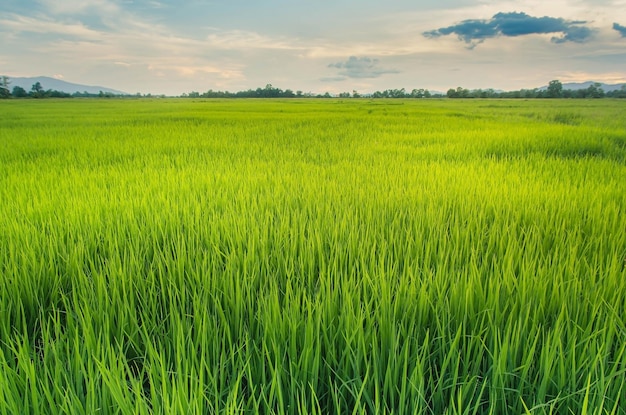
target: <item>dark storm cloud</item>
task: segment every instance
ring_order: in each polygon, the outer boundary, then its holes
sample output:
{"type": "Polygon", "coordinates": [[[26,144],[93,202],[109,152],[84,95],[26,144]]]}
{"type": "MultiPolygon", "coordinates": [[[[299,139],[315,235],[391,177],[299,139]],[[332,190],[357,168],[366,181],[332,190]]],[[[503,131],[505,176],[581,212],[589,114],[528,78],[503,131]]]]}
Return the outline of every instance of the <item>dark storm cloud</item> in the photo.
{"type": "MultiPolygon", "coordinates": [[[[341,77],[356,78],[376,78],[384,74],[397,73],[399,72],[397,70],[380,68],[378,59],[374,59],[366,57],[360,57],[350,56],[347,61],[343,62],[329,64],[328,67],[331,68],[341,69],[338,73],[341,77]]],[[[339,81],[339,78],[334,79],[339,81]]]]}
{"type": "Polygon", "coordinates": [[[455,34],[463,41],[473,46],[487,39],[502,36],[514,37],[533,34],[559,34],[551,39],[554,43],[574,42],[581,43],[586,41],[592,36],[593,32],[589,27],[584,26],[585,21],[569,21],[561,18],[547,17],[534,17],[522,12],[512,12],[510,13],[499,13],[487,20],[478,19],[462,21],[458,24],[447,27],[425,32],[422,34],[428,38],[435,38],[446,35],[455,34]]]}
{"type": "Polygon", "coordinates": [[[623,26],[617,23],[614,23],[613,25],[613,29],[617,31],[621,34],[622,37],[626,37],[626,26],[623,26]]]}

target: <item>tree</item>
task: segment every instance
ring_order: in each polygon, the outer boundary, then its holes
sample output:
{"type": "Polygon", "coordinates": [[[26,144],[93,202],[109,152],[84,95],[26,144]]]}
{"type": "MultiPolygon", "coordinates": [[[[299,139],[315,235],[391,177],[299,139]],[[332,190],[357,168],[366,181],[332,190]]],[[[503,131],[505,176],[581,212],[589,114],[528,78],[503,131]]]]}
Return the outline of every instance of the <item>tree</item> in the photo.
{"type": "Polygon", "coordinates": [[[32,85],[31,90],[31,95],[36,98],[40,98],[43,97],[44,93],[44,90],[40,82],[36,82],[36,83],[32,85]]]}
{"type": "Polygon", "coordinates": [[[558,80],[552,80],[551,82],[550,80],[547,90],[547,97],[552,98],[561,98],[563,93],[563,87],[562,83],[558,80]]]}
{"type": "Polygon", "coordinates": [[[470,91],[467,89],[461,87],[457,87],[456,90],[452,88],[448,90],[446,94],[448,98],[466,98],[470,97],[470,91]]]}
{"type": "Polygon", "coordinates": [[[23,88],[19,86],[14,86],[13,90],[12,91],[12,96],[18,98],[24,98],[28,96],[28,95],[27,91],[23,88]]]}
{"type": "Polygon", "coordinates": [[[425,90],[420,88],[421,89],[413,89],[411,93],[411,97],[414,98],[423,98],[425,95],[425,90]]]}
{"type": "Polygon", "coordinates": [[[7,98],[11,96],[9,88],[10,81],[8,76],[2,76],[0,80],[0,98],[7,98]]]}
{"type": "Polygon", "coordinates": [[[45,96],[47,97],[54,98],[70,98],[71,96],[71,94],[62,91],[54,90],[49,90],[45,92],[45,96]]]}
{"type": "Polygon", "coordinates": [[[587,88],[587,96],[593,98],[600,98],[604,96],[605,94],[604,90],[602,89],[601,84],[596,82],[591,85],[587,88]]]}

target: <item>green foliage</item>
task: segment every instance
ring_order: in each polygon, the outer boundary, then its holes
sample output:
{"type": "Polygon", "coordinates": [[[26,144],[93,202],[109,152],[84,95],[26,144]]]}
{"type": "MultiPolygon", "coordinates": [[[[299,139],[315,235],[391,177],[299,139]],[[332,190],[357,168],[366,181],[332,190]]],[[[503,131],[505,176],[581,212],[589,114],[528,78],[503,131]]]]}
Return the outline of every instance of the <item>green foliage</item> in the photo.
{"type": "Polygon", "coordinates": [[[550,80],[546,93],[548,98],[561,98],[563,94],[563,86],[561,82],[557,80],[552,80],[551,82],[550,80]]]}
{"type": "MultiPolygon", "coordinates": [[[[452,88],[447,91],[445,95],[440,93],[432,93],[426,89],[414,89],[409,93],[404,88],[398,89],[389,89],[381,91],[376,91],[370,94],[362,95],[355,91],[351,94],[347,92],[342,92],[335,96],[341,98],[392,98],[396,99],[415,98],[520,98],[528,99],[533,98],[602,98],[606,97],[617,98],[626,98],[626,84],[620,90],[605,92],[602,88],[600,83],[593,83],[588,88],[574,90],[564,89],[562,83],[554,79],[545,90],[539,88],[508,91],[496,91],[492,89],[478,89],[470,90],[462,87],[452,88]]],[[[290,90],[284,91],[269,85],[264,89],[260,88],[237,92],[219,91],[210,90],[204,93],[194,92],[182,95],[186,98],[291,98],[295,97],[302,98],[331,98],[331,93],[319,94],[315,95],[311,93],[303,94],[300,90],[295,94],[290,90]]]]}
{"type": "Polygon", "coordinates": [[[119,100],[12,100],[0,103],[4,115],[0,141],[0,414],[26,413],[177,414],[213,413],[402,414],[565,413],[625,414],[626,368],[626,215],[624,105],[621,101],[511,101],[398,100],[392,103],[365,99],[337,101],[119,100]]]}
{"type": "Polygon", "coordinates": [[[10,95],[10,91],[9,87],[10,81],[8,76],[0,76],[0,99],[2,99],[9,98],[11,94],[10,95]]]}
{"type": "Polygon", "coordinates": [[[45,92],[40,82],[37,82],[31,86],[31,96],[35,98],[40,98],[44,97],[45,92]]]}
{"type": "Polygon", "coordinates": [[[24,98],[28,96],[28,95],[27,91],[23,88],[19,86],[14,86],[12,92],[12,96],[18,98],[24,98]]]}

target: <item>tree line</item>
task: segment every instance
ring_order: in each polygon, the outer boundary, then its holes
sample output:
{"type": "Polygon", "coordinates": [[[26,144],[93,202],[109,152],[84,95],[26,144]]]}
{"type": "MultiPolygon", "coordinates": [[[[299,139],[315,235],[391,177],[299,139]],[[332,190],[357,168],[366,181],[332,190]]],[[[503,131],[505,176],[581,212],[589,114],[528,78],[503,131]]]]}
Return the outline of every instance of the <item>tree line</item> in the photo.
{"type": "Polygon", "coordinates": [[[0,97],[5,98],[11,97],[18,98],[68,98],[72,96],[71,94],[61,91],[53,90],[44,90],[44,89],[40,82],[36,82],[32,87],[30,91],[27,91],[20,86],[14,86],[11,92],[9,88],[10,81],[7,76],[3,76],[0,83],[0,97]]]}
{"type": "Polygon", "coordinates": [[[203,93],[192,91],[181,96],[187,98],[331,98],[335,97],[342,98],[458,98],[591,98],[626,98],[626,83],[618,90],[604,92],[600,83],[594,83],[583,89],[564,89],[562,83],[558,80],[552,80],[545,89],[538,88],[509,91],[497,91],[493,89],[479,89],[471,90],[461,87],[449,89],[446,94],[431,92],[427,89],[414,89],[409,92],[403,88],[399,89],[389,89],[368,94],[360,94],[355,89],[351,92],[343,92],[333,96],[328,92],[322,94],[304,93],[300,91],[293,92],[289,89],[283,90],[269,84],[264,88],[251,89],[244,91],[235,92],[210,90],[203,93]]]}
{"type": "Polygon", "coordinates": [[[99,93],[90,93],[86,91],[82,92],[75,92],[71,94],[63,91],[48,89],[44,89],[40,82],[34,83],[29,91],[20,86],[14,86],[11,90],[9,77],[3,76],[0,79],[0,98],[61,98],[84,97],[94,98],[97,97],[114,97],[119,95],[117,95],[106,92],[99,91],[99,93]]]}
{"type": "Polygon", "coordinates": [[[371,94],[361,94],[354,90],[351,92],[344,92],[334,95],[329,92],[316,94],[309,92],[304,92],[299,90],[295,92],[290,89],[283,90],[268,83],[264,88],[250,89],[243,91],[234,92],[224,91],[216,91],[210,90],[206,92],[202,93],[194,91],[182,95],[182,97],[189,98],[337,98],[359,98],[363,97],[372,98],[420,98],[443,97],[443,94],[431,94],[427,89],[415,89],[408,93],[405,89],[390,89],[382,91],[377,91],[371,94]]]}
{"type": "Polygon", "coordinates": [[[547,98],[626,98],[626,84],[622,85],[619,90],[609,91],[604,91],[600,83],[594,83],[586,88],[576,89],[565,89],[559,80],[552,80],[545,89],[524,89],[513,91],[495,91],[492,89],[483,90],[479,89],[475,90],[470,90],[459,87],[455,89],[449,89],[445,95],[449,98],[547,98]]]}
{"type": "MultiPolygon", "coordinates": [[[[408,91],[403,88],[399,89],[389,89],[368,94],[361,94],[354,90],[333,95],[328,92],[321,94],[277,88],[268,83],[264,88],[251,89],[235,92],[209,90],[203,93],[194,91],[182,94],[182,98],[331,98],[335,97],[342,98],[482,98],[611,98],[626,98],[626,83],[618,90],[604,92],[600,83],[594,83],[583,89],[564,89],[562,83],[558,80],[552,80],[545,89],[536,88],[511,91],[496,91],[492,89],[479,89],[471,90],[461,87],[449,89],[445,94],[432,92],[427,89],[415,89],[408,91]]],[[[76,92],[72,94],[54,90],[45,90],[40,82],[36,82],[29,92],[19,86],[14,86],[11,91],[9,76],[0,76],[0,98],[61,98],[84,97],[94,98],[129,97],[154,97],[150,94],[144,95],[117,95],[107,92],[92,93],[84,92],[76,92]]]]}

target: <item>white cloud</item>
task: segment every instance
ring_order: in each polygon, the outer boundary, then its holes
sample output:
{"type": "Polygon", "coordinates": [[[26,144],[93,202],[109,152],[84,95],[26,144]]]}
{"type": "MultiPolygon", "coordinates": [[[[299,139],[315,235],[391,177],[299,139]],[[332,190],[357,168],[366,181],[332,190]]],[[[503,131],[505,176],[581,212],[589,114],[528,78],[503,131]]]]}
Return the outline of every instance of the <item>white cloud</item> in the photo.
{"type": "Polygon", "coordinates": [[[51,13],[57,15],[57,14],[66,15],[77,15],[86,13],[94,10],[100,13],[113,14],[118,14],[121,10],[119,6],[114,2],[106,0],[37,0],[51,13]]]}
{"type": "Polygon", "coordinates": [[[595,81],[610,84],[617,84],[626,83],[626,74],[619,72],[604,72],[600,71],[598,72],[576,71],[565,71],[560,73],[559,80],[565,83],[574,82],[595,81]]]}
{"type": "Polygon", "coordinates": [[[97,40],[103,35],[99,32],[91,29],[79,22],[61,22],[45,18],[35,18],[23,16],[15,14],[9,14],[8,18],[0,19],[0,28],[18,33],[23,32],[38,33],[52,35],[64,35],[71,36],[83,39],[88,39],[97,40]]]}
{"type": "Polygon", "coordinates": [[[237,49],[241,50],[250,49],[275,49],[302,50],[303,47],[297,45],[297,40],[293,39],[280,38],[276,38],[265,36],[255,32],[240,30],[227,30],[214,33],[207,36],[208,46],[225,49],[237,49]]]}

